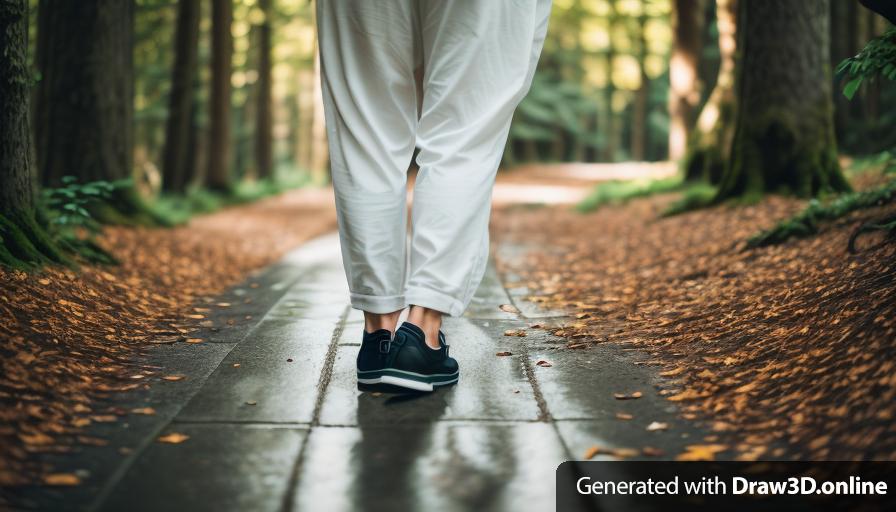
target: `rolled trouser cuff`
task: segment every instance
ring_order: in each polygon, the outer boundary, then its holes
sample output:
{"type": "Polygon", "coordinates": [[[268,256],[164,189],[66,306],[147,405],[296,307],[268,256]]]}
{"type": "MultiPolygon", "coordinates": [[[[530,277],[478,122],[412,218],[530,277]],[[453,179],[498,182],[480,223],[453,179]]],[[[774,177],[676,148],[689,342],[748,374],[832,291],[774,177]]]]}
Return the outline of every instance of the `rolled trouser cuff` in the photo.
{"type": "Polygon", "coordinates": [[[451,316],[458,316],[462,315],[466,307],[464,303],[456,298],[442,292],[437,291],[425,288],[409,287],[406,291],[405,295],[408,305],[414,305],[436,310],[451,316]]]}
{"type": "Polygon", "coordinates": [[[382,296],[364,295],[362,294],[350,293],[352,307],[367,312],[377,314],[385,314],[390,313],[404,309],[407,305],[404,295],[382,296]]]}

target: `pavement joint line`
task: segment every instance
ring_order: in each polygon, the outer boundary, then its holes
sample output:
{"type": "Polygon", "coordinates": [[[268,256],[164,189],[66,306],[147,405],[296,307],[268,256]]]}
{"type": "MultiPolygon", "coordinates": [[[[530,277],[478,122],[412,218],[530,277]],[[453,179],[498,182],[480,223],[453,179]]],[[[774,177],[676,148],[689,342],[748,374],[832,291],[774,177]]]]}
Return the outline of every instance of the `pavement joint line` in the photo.
{"type": "Polygon", "coordinates": [[[351,305],[347,304],[339,318],[333,331],[318,384],[318,392],[308,433],[302,441],[298,455],[290,473],[280,509],[285,512],[293,512],[293,494],[297,489],[300,473],[311,434],[314,427],[319,425],[320,412],[322,408],[332,373],[339,343],[346,321],[352,309],[351,305]]]}
{"type": "MultiPolygon", "coordinates": [[[[106,480],[93,500],[87,505],[86,510],[94,511],[100,509],[116,487],[130,470],[136,462],[161,434],[168,428],[175,423],[175,419],[189,402],[202,390],[209,378],[220,366],[232,350],[247,339],[267,320],[271,313],[284,299],[289,289],[296,285],[307,274],[300,272],[294,278],[289,280],[289,285],[283,288],[283,293],[274,301],[257,322],[240,337],[238,341],[234,342],[223,355],[217,366],[207,375],[200,385],[196,387],[193,393],[184,399],[172,414],[169,420],[158,427],[138,443],[137,448],[125,458],[106,480]]],[[[228,289],[224,294],[230,293],[234,289],[241,287],[247,282],[258,278],[258,276],[248,276],[244,281],[228,289]]]]}
{"type": "MultiPolygon", "coordinates": [[[[528,380],[533,389],[533,393],[539,408],[541,421],[548,423],[551,427],[565,452],[568,460],[575,460],[578,458],[573,454],[569,444],[559,428],[557,420],[552,417],[546,400],[541,390],[531,362],[529,347],[529,343],[524,342],[520,345],[523,347],[523,366],[528,380]]],[[[529,318],[522,314],[522,310],[517,305],[517,300],[509,291],[501,274],[496,268],[498,281],[514,306],[520,312],[520,316],[524,318],[529,318]]]]}
{"type": "MultiPolygon", "coordinates": [[[[523,348],[522,359],[522,364],[528,381],[533,390],[533,394],[539,409],[539,420],[545,422],[552,422],[553,420],[545,398],[538,383],[536,375],[531,363],[528,343],[524,343],[520,344],[523,348]]],[[[499,271],[495,268],[498,279],[503,291],[510,300],[513,306],[520,312],[519,315],[525,318],[520,309],[516,304],[516,300],[509,292],[499,271]]]]}
{"type": "Polygon", "coordinates": [[[311,422],[272,421],[240,420],[216,420],[175,420],[171,422],[172,425],[193,426],[211,426],[222,425],[245,426],[272,426],[299,427],[310,428],[311,422]]]}

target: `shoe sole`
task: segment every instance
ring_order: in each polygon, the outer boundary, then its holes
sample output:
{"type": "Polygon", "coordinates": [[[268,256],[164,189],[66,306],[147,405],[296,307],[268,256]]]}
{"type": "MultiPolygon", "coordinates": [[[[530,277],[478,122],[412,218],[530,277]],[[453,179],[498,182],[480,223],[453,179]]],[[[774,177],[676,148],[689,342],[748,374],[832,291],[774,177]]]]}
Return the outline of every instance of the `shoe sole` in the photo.
{"type": "Polygon", "coordinates": [[[381,383],[382,370],[371,370],[365,371],[357,370],[357,382],[360,384],[377,384],[381,383]]]}
{"type": "Polygon", "coordinates": [[[382,384],[387,384],[417,391],[430,392],[436,388],[455,384],[459,378],[459,372],[448,374],[441,374],[427,375],[395,369],[385,369],[379,381],[382,384]]]}

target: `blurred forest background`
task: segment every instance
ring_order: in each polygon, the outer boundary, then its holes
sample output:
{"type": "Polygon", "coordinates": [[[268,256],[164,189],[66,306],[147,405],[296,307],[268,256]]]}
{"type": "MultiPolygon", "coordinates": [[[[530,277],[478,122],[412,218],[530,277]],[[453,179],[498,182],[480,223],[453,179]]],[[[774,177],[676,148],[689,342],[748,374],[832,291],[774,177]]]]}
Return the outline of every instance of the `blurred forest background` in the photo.
{"type": "MultiPolygon", "coordinates": [[[[328,182],[326,136],[321,103],[313,2],[302,0],[98,0],[71,2],[21,0],[9,4],[27,10],[28,27],[23,60],[12,59],[11,112],[3,127],[21,122],[27,104],[34,149],[7,155],[10,168],[28,169],[44,192],[33,200],[25,177],[6,173],[3,215],[30,239],[7,249],[6,263],[62,257],[36,230],[30,218],[36,201],[38,224],[95,228],[98,222],[170,225],[225,204],[254,199],[291,187],[328,182]]],[[[504,166],[535,162],[604,162],[673,160],[680,163],[682,176],[662,186],[680,187],[681,177],[715,186],[709,194],[719,199],[782,190],[808,196],[849,190],[836,161],[837,151],[851,155],[874,154],[896,146],[896,89],[878,80],[857,80],[867,69],[852,67],[847,78],[833,70],[891,27],[885,18],[852,1],[767,3],[726,0],[555,0],[548,38],[530,94],[517,110],[504,156],[504,166]],[[776,158],[779,163],[749,161],[750,147],[734,140],[739,105],[764,126],[744,129],[747,141],[760,143],[761,159],[776,158]],[[787,42],[764,38],[762,27],[783,15],[796,19],[787,42]],[[847,80],[854,98],[850,102],[840,92],[847,80]],[[755,58],[744,58],[744,40],[750,42],[755,58]],[[774,121],[776,110],[790,121],[774,121]],[[722,180],[726,166],[733,177],[722,180]],[[728,155],[737,146],[740,157],[728,155]]],[[[65,244],[102,260],[102,251],[73,236],[65,244]]],[[[881,67],[873,72],[893,79],[896,70],[881,67]]],[[[893,34],[879,38],[891,53],[893,34]]],[[[3,45],[11,49],[17,36],[11,31],[3,45]]],[[[886,11],[886,2],[867,1],[886,11]]]]}

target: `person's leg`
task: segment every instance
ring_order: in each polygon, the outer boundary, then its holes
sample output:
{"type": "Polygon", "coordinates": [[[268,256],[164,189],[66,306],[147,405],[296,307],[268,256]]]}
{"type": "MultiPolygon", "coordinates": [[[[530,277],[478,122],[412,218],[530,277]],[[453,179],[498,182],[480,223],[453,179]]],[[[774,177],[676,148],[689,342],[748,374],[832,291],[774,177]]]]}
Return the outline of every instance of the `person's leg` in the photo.
{"type": "Polygon", "coordinates": [[[423,328],[430,347],[436,347],[442,313],[456,316],[462,314],[484,274],[489,250],[488,225],[494,179],[502,155],[514,109],[528,91],[545,36],[550,10],[550,0],[420,0],[420,29],[423,41],[423,103],[417,134],[419,172],[414,191],[410,269],[406,291],[407,302],[413,306],[408,320],[423,328]]]}
{"type": "Polygon", "coordinates": [[[400,310],[406,307],[404,292],[406,265],[406,172],[413,156],[417,116],[417,94],[414,78],[415,61],[419,59],[413,2],[408,0],[318,0],[317,7],[322,83],[332,176],[335,192],[342,254],[353,307],[365,311],[366,331],[394,330],[400,310]]]}

